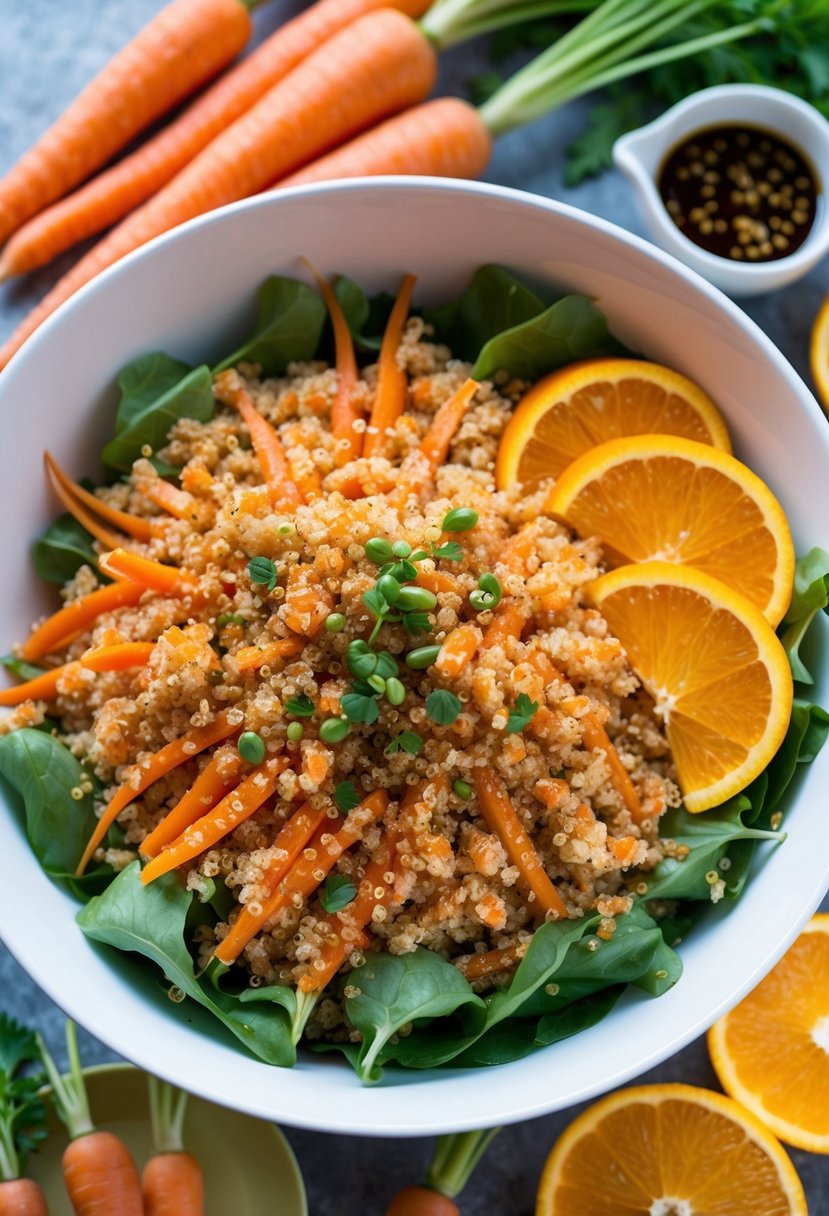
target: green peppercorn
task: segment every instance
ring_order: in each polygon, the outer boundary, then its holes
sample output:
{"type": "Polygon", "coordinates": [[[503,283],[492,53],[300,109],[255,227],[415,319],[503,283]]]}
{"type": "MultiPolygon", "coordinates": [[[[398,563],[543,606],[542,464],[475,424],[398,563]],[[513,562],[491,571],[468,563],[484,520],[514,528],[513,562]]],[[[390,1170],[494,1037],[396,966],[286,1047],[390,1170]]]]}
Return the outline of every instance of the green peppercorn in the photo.
{"type": "Polygon", "coordinates": [[[393,556],[392,545],[387,539],[378,537],[372,537],[365,544],[364,549],[366,557],[377,565],[381,565],[386,562],[393,556]]]}
{"type": "Polygon", "coordinates": [[[390,605],[396,604],[401,592],[401,587],[399,582],[390,574],[383,574],[377,579],[376,588],[386,602],[390,605]]]}
{"type": "Polygon", "coordinates": [[[288,724],[286,733],[288,740],[292,742],[299,742],[302,738],[304,734],[304,727],[301,722],[294,721],[288,724]]]}
{"type": "Polygon", "coordinates": [[[324,622],[326,631],[330,633],[339,633],[345,628],[346,622],[346,618],[344,614],[340,613],[330,613],[324,622]]]}
{"type": "Polygon", "coordinates": [[[404,586],[400,591],[396,604],[397,608],[404,611],[431,611],[437,606],[437,598],[432,592],[425,588],[417,586],[404,586]]]}
{"type": "Polygon", "coordinates": [[[453,784],[453,789],[457,796],[465,801],[471,797],[472,793],[472,787],[468,782],[458,779],[453,784]]]}
{"type": "Polygon", "coordinates": [[[392,551],[394,556],[400,558],[404,559],[409,557],[412,551],[411,545],[404,540],[398,540],[392,544],[392,551]]]}
{"type": "Polygon", "coordinates": [[[386,682],[384,678],[374,672],[366,681],[371,688],[376,692],[381,695],[385,692],[386,686],[386,682]]]}
{"type": "Polygon", "coordinates": [[[391,677],[385,681],[385,696],[391,705],[396,706],[402,704],[405,699],[406,693],[405,685],[396,677],[391,677]]]}
{"type": "Polygon", "coordinates": [[[256,765],[260,764],[264,761],[266,753],[265,743],[257,733],[250,731],[243,732],[238,740],[237,749],[242,759],[249,763],[256,765]]]}
{"type": "Polygon", "coordinates": [[[342,718],[328,718],[321,723],[319,730],[319,738],[326,743],[337,743],[343,741],[348,734],[350,729],[348,719],[342,718]]]}
{"type": "Polygon", "coordinates": [[[477,512],[473,508],[462,507],[451,510],[443,519],[442,528],[444,532],[464,532],[469,530],[477,524],[479,517],[477,512]]]}
{"type": "Polygon", "coordinates": [[[422,670],[433,664],[437,658],[441,648],[437,645],[431,645],[412,650],[406,656],[406,665],[415,670],[422,670]]]}

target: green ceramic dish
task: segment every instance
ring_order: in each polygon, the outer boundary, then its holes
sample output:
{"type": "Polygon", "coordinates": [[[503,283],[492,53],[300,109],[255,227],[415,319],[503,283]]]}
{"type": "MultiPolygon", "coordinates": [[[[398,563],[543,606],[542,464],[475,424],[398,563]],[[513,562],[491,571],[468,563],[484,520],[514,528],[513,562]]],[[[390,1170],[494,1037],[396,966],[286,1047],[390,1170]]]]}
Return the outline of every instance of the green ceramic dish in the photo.
{"type": "MultiPolygon", "coordinates": [[[[308,1210],[302,1177],[294,1154],[282,1132],[273,1124],[234,1112],[196,1097],[190,1097],[184,1128],[184,1143],[203,1166],[207,1216],[307,1216],[308,1210]]],[[[125,1141],[140,1171],[152,1151],[146,1076],[132,1065],[97,1065],[84,1070],[92,1114],[98,1128],[114,1131],[125,1141]]],[[[73,1216],[63,1188],[60,1162],[66,1142],[65,1131],[52,1110],[50,1114],[49,1138],[40,1151],[30,1158],[27,1174],[39,1182],[46,1194],[51,1216],[73,1216]]]]}

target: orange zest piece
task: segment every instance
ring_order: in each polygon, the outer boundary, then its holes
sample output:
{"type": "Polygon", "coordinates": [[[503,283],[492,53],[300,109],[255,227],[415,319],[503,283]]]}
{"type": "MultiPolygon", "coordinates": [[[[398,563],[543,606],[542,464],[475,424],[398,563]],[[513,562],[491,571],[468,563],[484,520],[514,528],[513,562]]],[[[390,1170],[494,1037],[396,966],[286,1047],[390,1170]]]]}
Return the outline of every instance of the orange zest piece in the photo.
{"type": "Polygon", "coordinates": [[[143,542],[152,539],[153,531],[150,521],[142,519],[109,505],[71,479],[61,468],[47,450],[44,454],[44,461],[56,492],[67,510],[94,536],[107,546],[113,548],[119,544],[118,537],[103,528],[87,514],[86,508],[131,537],[143,542]]]}
{"type": "Polygon", "coordinates": [[[523,881],[532,896],[532,910],[537,920],[542,920],[548,915],[553,919],[565,919],[569,916],[566,906],[546,872],[542,862],[514,809],[505,786],[495,771],[490,766],[476,767],[474,777],[479,810],[489,830],[499,837],[511,861],[519,870],[523,881]]]}
{"type": "Polygon", "coordinates": [[[236,784],[243,767],[243,762],[235,749],[219,748],[188,790],[172,810],[168,812],[152,832],[146,836],[140,847],[141,856],[152,858],[178,837],[193,823],[211,810],[236,784]]]}
{"type": "Polygon", "coordinates": [[[86,847],[76,870],[76,877],[81,875],[112,824],[123,809],[156,781],[200,752],[220,742],[238,730],[237,726],[227,723],[227,713],[223,711],[207,726],[193,728],[146,759],[133,766],[127,779],[117,790],[104,810],[86,847]]]}
{"type": "Polygon", "coordinates": [[[306,642],[298,638],[285,638],[261,645],[254,645],[242,648],[236,652],[233,658],[239,670],[243,672],[258,669],[265,665],[269,665],[283,658],[289,657],[302,652],[306,642]]]}
{"type": "Polygon", "coordinates": [[[177,597],[194,594],[197,589],[196,579],[176,567],[165,565],[156,561],[129,552],[118,546],[110,552],[100,555],[99,566],[101,570],[115,578],[125,579],[157,594],[177,597]]]}
{"type": "Polygon", "coordinates": [[[709,1052],[718,1077],[725,1090],[784,1142],[809,1152],[829,1154],[829,913],[815,915],[784,957],[745,999],[710,1029],[708,1039],[709,1052]]]}
{"type": "Polygon", "coordinates": [[[90,649],[82,655],[79,661],[82,667],[95,672],[113,672],[146,665],[155,647],[155,643],[127,642],[90,649]]]}
{"type": "Polygon", "coordinates": [[[218,399],[236,409],[247,427],[272,503],[277,509],[290,510],[300,505],[303,500],[298,488],[292,479],[286,455],[277,432],[259,412],[237,373],[230,369],[217,374],[215,381],[215,389],[218,399]]]}
{"type": "Polygon", "coordinates": [[[144,594],[144,588],[133,583],[115,582],[69,603],[38,626],[20,649],[20,656],[27,661],[33,662],[64,647],[81,632],[90,626],[99,616],[122,607],[135,606],[144,594]]]}
{"type": "Polygon", "coordinates": [[[451,631],[444,640],[434,664],[435,671],[445,679],[455,679],[473,659],[482,639],[481,629],[472,624],[461,624],[451,631]]]}
{"type": "Polygon", "coordinates": [[[255,769],[208,812],[189,827],[165,849],[145,866],[141,873],[141,881],[145,886],[165,874],[191,861],[226,837],[260,808],[275,792],[279,774],[291,764],[289,757],[278,757],[267,761],[255,769]]]}
{"type": "Polygon", "coordinates": [[[543,1169],[534,1216],[635,1216],[650,1213],[703,1213],[707,1216],[762,1213],[777,1216],[807,1216],[806,1198],[795,1170],[783,1148],[758,1119],[729,1098],[708,1090],[681,1084],[666,1084],[624,1089],[602,1099],[572,1121],[556,1143],[543,1169]]]}
{"type": "Polygon", "coordinates": [[[406,373],[398,361],[398,352],[404,333],[416,277],[409,273],[404,279],[386,325],[379,356],[376,395],[364,441],[363,454],[368,457],[383,455],[387,439],[386,431],[395,424],[405,411],[408,381],[406,373]]]}
{"type": "Polygon", "coordinates": [[[277,884],[271,895],[262,901],[258,901],[254,911],[249,903],[243,907],[227,935],[215,950],[215,957],[228,965],[234,962],[248,943],[264,925],[291,903],[294,896],[304,900],[319,886],[339,858],[362,837],[369,827],[383,816],[388,805],[388,794],[380,789],[371,794],[351,813],[335,835],[318,830],[309,847],[277,884]],[[322,834],[330,837],[324,845],[319,838],[322,834]]]}
{"type": "Polygon", "coordinates": [[[355,391],[359,376],[352,335],[334,289],[307,259],[303,259],[313,274],[328,311],[334,335],[337,388],[331,408],[331,431],[337,442],[334,460],[338,468],[362,455],[363,434],[353,425],[364,416],[355,403],[355,391]]]}

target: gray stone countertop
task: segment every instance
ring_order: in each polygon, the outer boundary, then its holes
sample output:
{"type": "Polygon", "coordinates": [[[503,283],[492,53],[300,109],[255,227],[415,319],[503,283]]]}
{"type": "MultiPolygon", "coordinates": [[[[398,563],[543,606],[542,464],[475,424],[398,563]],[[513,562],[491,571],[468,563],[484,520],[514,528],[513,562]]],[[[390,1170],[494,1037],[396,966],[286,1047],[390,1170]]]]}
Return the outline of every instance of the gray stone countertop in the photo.
{"type": "MultiPolygon", "coordinates": [[[[157,0],[0,0],[0,175],[62,111],[88,79],[162,4],[157,0]]],[[[382,1213],[390,1196],[402,1185],[420,1179],[431,1151],[431,1141],[361,1139],[286,1129],[304,1173],[312,1216],[356,1216],[357,1212],[382,1213]]],[[[560,199],[643,234],[627,185],[613,172],[569,190],[561,184],[563,149],[579,129],[588,105],[577,103],[499,141],[485,179],[560,199]]],[[[464,1216],[531,1216],[538,1176],[549,1149],[579,1107],[505,1129],[495,1141],[462,1197],[464,1216]]],[[[810,325],[829,287],[829,265],[824,264],[798,283],[782,291],[749,301],[744,306],[808,382],[808,341],[810,325]]],[[[59,1060],[63,1062],[63,1015],[0,945],[0,1008],[40,1029],[59,1060]]],[[[0,341],[74,259],[69,253],[52,266],[0,289],[0,341]]],[[[702,1039],[641,1078],[644,1083],[678,1081],[718,1088],[702,1039]]],[[[811,1216],[829,1216],[829,1159],[792,1150],[792,1157],[806,1189],[811,1216]]],[[[462,93],[465,79],[487,66],[483,48],[474,46],[446,53],[441,66],[440,91],[462,93]]],[[[260,35],[304,6],[296,0],[275,0],[255,16],[260,35]]],[[[82,1032],[83,1061],[90,1064],[118,1058],[102,1044],[82,1032]]],[[[227,1216],[267,1216],[263,1213],[237,1212],[227,1216]]]]}

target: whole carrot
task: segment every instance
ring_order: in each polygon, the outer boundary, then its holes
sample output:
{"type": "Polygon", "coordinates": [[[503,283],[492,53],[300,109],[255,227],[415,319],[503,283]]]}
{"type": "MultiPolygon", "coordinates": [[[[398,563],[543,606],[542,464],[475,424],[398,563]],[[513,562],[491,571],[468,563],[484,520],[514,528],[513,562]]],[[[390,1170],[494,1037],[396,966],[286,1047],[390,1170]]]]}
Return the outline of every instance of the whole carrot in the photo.
{"type": "Polygon", "coordinates": [[[39,1093],[43,1078],[30,1073],[31,1063],[40,1060],[35,1034],[4,1013],[0,1013],[0,1216],[48,1216],[45,1198],[41,1189],[34,1181],[20,1177],[26,1165],[27,1154],[46,1138],[46,1109],[39,1093]]]}
{"type": "Polygon", "coordinates": [[[148,125],[212,77],[238,54],[251,35],[250,5],[242,0],[172,0],[88,85],[43,137],[21,158],[0,183],[0,243],[21,224],[91,174],[148,125]]]}
{"type": "Polygon", "coordinates": [[[204,1216],[204,1183],[201,1168],[195,1158],[183,1148],[183,1125],[188,1097],[186,1093],[152,1077],[148,1077],[152,1133],[155,1153],[146,1164],[142,1176],[144,1216],[204,1216]]]}
{"type": "Polygon", "coordinates": [[[243,61],[233,67],[158,134],[147,140],[140,148],[25,224],[7,244],[0,259],[0,280],[41,267],[74,244],[111,226],[158,191],[228,126],[252,107],[266,92],[327,39],[361,15],[382,7],[395,8],[414,18],[426,11],[431,0],[319,0],[308,9],[279,28],[243,61]]]}
{"type": "Polygon", "coordinates": [[[96,1130],[92,1122],[80,1061],[74,1024],[67,1021],[66,1037],[70,1068],[69,1076],[61,1076],[42,1039],[38,1036],[39,1050],[51,1084],[55,1107],[70,1136],[70,1142],[64,1153],[62,1163],[64,1182],[75,1216],[143,1216],[144,1210],[139,1176],[129,1151],[123,1141],[110,1132],[96,1130]]]}
{"type": "Polygon", "coordinates": [[[452,1199],[424,1186],[408,1186],[394,1197],[387,1210],[386,1216],[460,1216],[460,1209],[452,1199]]]}
{"type": "Polygon", "coordinates": [[[499,1129],[492,1129],[439,1136],[423,1185],[408,1186],[395,1196],[387,1209],[386,1216],[460,1216],[460,1210],[454,1200],[460,1193],[499,1129]]]}
{"type": "Polygon", "coordinates": [[[0,1216],[49,1216],[45,1197],[39,1185],[31,1179],[19,1178],[0,1183],[0,1216]]]}
{"type": "Polygon", "coordinates": [[[0,351],[0,367],[4,366],[26,338],[56,307],[102,270],[156,236],[196,216],[259,191],[368,126],[423,99],[433,85],[437,62],[431,44],[408,17],[389,8],[365,15],[334,36],[296,68],[201,153],[153,199],[131,215],[68,272],[29,315],[0,351]]]}

